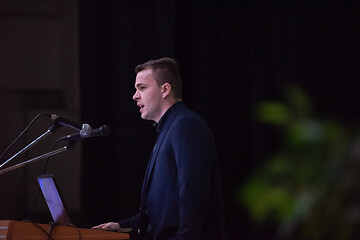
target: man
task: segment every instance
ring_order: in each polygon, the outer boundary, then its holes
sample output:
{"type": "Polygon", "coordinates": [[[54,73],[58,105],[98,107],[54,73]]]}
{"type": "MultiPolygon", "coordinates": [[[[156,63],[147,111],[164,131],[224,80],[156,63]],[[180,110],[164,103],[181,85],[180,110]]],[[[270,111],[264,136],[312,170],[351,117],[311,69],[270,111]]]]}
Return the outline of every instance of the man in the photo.
{"type": "Polygon", "coordinates": [[[182,101],[182,91],[181,80],[177,63],[172,58],[164,58],[156,60],[151,60],[135,68],[136,76],[135,86],[136,91],[133,97],[140,109],[141,117],[147,120],[153,120],[158,133],[158,137],[150,157],[142,188],[141,204],[140,213],[130,218],[117,223],[112,222],[93,227],[105,230],[113,230],[123,232],[140,233],[140,239],[163,239],[220,240],[224,239],[224,216],[222,195],[219,171],[212,135],[207,125],[200,116],[186,107],[182,101]]]}

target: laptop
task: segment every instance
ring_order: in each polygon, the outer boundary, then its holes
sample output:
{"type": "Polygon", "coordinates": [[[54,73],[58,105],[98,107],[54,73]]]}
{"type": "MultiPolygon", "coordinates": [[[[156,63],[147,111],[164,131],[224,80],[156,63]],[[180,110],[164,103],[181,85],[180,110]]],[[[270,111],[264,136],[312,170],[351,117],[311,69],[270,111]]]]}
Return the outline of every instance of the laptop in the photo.
{"type": "Polygon", "coordinates": [[[67,226],[71,225],[70,220],[68,215],[63,201],[58,189],[57,185],[55,181],[55,177],[51,174],[43,174],[45,175],[37,176],[37,179],[44,197],[51,214],[53,219],[54,223],[60,225],[67,226]]]}

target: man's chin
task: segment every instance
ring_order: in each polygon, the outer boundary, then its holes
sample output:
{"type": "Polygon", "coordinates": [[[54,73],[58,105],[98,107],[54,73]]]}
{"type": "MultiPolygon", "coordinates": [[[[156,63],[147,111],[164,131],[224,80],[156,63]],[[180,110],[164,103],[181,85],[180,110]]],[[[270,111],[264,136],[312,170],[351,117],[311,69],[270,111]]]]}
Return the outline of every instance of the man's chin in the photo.
{"type": "Polygon", "coordinates": [[[149,120],[143,112],[141,115],[141,118],[145,120],[149,120]]]}
{"type": "Polygon", "coordinates": [[[144,115],[141,115],[141,117],[143,120],[156,121],[144,115]]]}

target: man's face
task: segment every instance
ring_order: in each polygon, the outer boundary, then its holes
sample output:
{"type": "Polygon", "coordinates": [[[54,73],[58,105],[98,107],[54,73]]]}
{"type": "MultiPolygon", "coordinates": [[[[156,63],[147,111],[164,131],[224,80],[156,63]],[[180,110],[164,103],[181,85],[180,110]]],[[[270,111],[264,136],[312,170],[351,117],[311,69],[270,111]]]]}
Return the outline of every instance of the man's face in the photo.
{"type": "Polygon", "coordinates": [[[152,75],[152,69],[145,69],[145,70],[138,72],[136,78],[135,85],[136,91],[133,97],[134,100],[137,101],[137,104],[140,108],[141,118],[148,120],[152,120],[158,122],[162,115],[162,91],[155,80],[152,75]]]}

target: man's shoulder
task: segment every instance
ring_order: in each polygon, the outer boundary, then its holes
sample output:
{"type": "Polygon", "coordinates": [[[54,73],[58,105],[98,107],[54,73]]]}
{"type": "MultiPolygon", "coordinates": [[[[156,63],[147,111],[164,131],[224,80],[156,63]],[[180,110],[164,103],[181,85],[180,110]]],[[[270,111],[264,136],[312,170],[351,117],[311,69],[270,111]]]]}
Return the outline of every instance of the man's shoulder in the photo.
{"type": "Polygon", "coordinates": [[[201,120],[203,121],[202,117],[196,112],[193,110],[189,108],[184,104],[183,103],[182,107],[178,108],[178,110],[176,114],[176,119],[180,121],[193,120],[201,120]]]}
{"type": "Polygon", "coordinates": [[[179,109],[174,117],[174,119],[173,124],[172,122],[173,127],[182,128],[193,128],[191,129],[198,128],[204,128],[208,129],[208,125],[201,115],[189,108],[184,105],[183,107],[179,109]]]}

